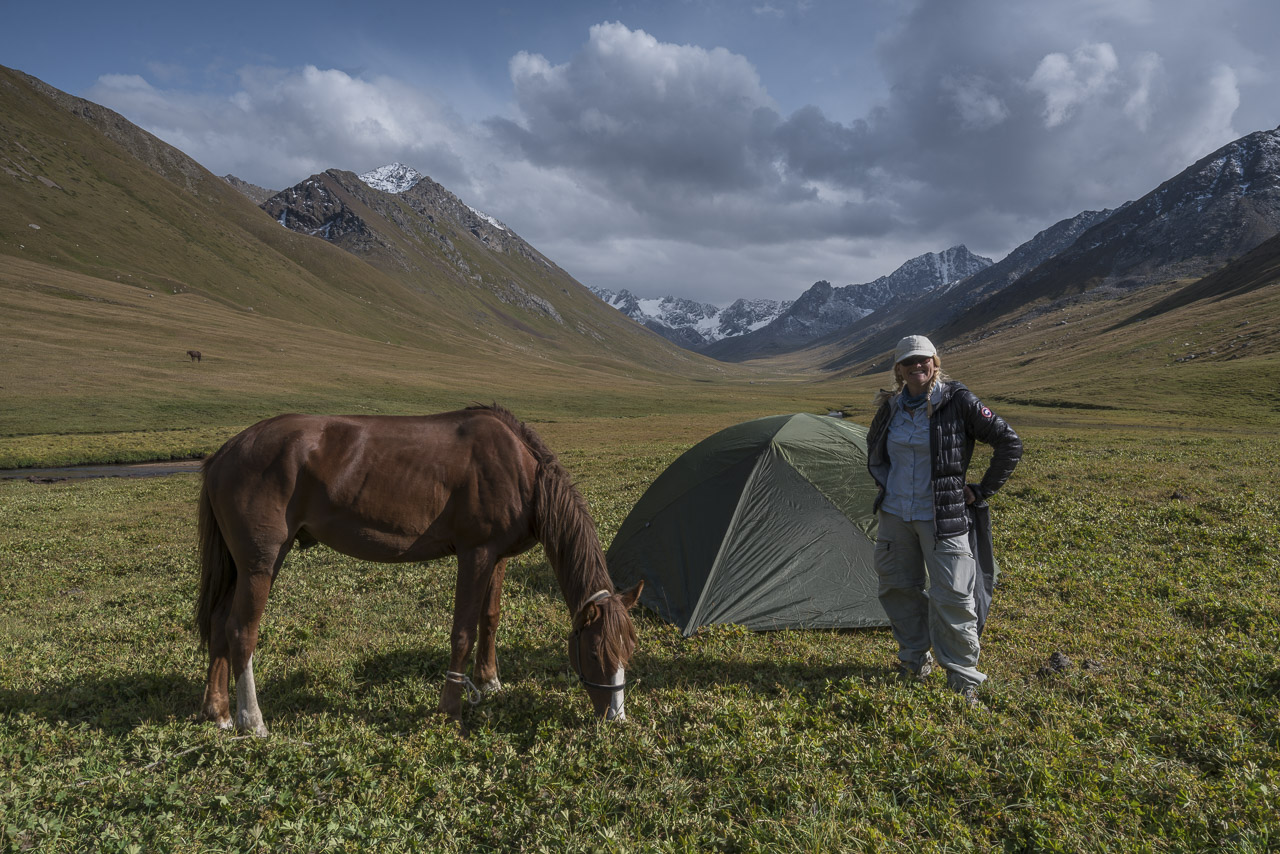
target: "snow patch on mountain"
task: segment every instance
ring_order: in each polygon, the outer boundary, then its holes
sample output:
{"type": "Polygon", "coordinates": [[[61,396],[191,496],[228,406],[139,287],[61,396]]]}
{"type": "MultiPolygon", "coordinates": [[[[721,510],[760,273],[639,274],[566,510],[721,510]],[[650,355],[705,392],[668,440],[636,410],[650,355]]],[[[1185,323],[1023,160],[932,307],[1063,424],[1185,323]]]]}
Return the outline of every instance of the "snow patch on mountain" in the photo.
{"type": "Polygon", "coordinates": [[[602,300],[648,328],[687,348],[695,349],[725,338],[744,334],[767,325],[790,307],[791,302],[766,299],[738,299],[724,309],[708,303],[670,296],[659,298],[640,298],[626,289],[616,292],[605,289],[589,288],[602,300]]]}
{"type": "Polygon", "coordinates": [[[507,231],[506,227],[499,221],[495,218],[475,208],[468,205],[469,210],[475,215],[492,226],[502,231],[507,231]]]}
{"type": "Polygon", "coordinates": [[[402,193],[410,189],[426,176],[407,165],[396,162],[362,174],[358,176],[361,181],[372,188],[394,194],[402,193]]]}

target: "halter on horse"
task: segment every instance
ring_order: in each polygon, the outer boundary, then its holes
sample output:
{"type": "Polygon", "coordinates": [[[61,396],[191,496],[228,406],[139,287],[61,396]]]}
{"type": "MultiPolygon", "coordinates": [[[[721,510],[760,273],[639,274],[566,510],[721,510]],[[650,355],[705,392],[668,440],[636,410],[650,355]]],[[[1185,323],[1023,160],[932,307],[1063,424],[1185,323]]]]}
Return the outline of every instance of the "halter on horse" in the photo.
{"type": "MultiPolygon", "coordinates": [[[[604,716],[606,720],[625,720],[625,689],[626,685],[625,670],[621,665],[615,669],[612,683],[606,684],[590,680],[584,675],[582,667],[582,641],[583,635],[581,629],[575,627],[570,635],[570,663],[581,684],[590,689],[609,692],[609,706],[604,716]]],[[[600,590],[591,596],[584,604],[584,608],[611,595],[608,590],[600,590]]]]}

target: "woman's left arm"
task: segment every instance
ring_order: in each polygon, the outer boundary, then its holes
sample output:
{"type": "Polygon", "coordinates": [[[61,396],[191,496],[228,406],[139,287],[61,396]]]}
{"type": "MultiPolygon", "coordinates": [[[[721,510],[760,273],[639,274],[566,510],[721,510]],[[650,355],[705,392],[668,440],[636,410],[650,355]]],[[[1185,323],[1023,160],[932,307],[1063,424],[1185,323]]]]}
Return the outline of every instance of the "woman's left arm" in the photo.
{"type": "Polygon", "coordinates": [[[1013,429],[972,393],[967,392],[962,395],[965,421],[970,434],[979,440],[992,446],[994,450],[991,461],[982,479],[975,489],[981,499],[989,498],[1006,482],[1022,457],[1022,442],[1013,429]]]}

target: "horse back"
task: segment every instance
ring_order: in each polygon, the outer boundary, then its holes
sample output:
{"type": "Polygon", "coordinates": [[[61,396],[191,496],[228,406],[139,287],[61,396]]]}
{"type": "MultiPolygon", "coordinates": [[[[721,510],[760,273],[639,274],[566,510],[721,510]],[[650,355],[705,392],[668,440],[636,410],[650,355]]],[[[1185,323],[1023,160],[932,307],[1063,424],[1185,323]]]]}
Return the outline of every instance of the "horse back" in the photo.
{"type": "Polygon", "coordinates": [[[254,520],[255,528],[280,530],[291,539],[301,531],[348,554],[376,560],[418,560],[482,543],[497,542],[502,551],[528,539],[532,530],[532,498],[538,462],[512,426],[486,408],[423,416],[339,416],[283,415],[257,423],[227,442],[205,465],[205,481],[218,513],[254,520]]]}

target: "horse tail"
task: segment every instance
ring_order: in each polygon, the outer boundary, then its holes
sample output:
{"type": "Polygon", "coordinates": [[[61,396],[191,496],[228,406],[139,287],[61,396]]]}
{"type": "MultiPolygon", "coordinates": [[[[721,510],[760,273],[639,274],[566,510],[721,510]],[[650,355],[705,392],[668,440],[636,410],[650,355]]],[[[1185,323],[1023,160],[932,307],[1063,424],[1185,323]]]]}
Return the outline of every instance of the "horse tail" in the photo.
{"type": "Polygon", "coordinates": [[[204,466],[206,474],[199,498],[198,524],[201,559],[201,578],[196,603],[196,621],[200,636],[202,648],[208,646],[211,638],[213,615],[218,605],[235,588],[236,568],[213,511],[207,476],[208,460],[204,466]]]}

